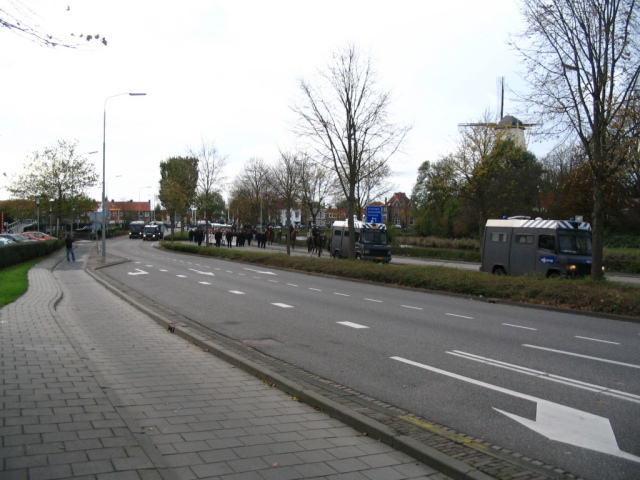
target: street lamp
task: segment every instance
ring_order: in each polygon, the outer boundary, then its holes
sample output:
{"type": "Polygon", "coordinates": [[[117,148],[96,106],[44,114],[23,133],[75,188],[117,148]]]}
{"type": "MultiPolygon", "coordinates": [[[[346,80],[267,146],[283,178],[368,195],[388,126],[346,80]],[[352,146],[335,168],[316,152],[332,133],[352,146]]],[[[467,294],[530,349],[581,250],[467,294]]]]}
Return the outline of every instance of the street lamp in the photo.
{"type": "Polygon", "coordinates": [[[124,95],[137,96],[145,96],[147,93],[122,93],[113,96],[107,97],[104,102],[103,125],[103,165],[102,180],[103,178],[102,187],[102,258],[102,262],[106,261],[106,199],[105,193],[106,181],[106,106],[109,99],[124,95]]]}

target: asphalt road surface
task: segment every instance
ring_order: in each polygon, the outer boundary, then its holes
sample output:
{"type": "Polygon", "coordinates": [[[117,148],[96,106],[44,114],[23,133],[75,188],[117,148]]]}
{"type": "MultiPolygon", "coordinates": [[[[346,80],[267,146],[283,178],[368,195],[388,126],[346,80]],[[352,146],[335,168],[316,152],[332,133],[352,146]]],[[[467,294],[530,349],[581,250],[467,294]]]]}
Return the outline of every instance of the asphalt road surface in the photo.
{"type": "Polygon", "coordinates": [[[152,243],[124,238],[109,241],[109,252],[132,260],[101,271],[152,299],[215,331],[244,342],[269,355],[449,427],[594,480],[640,478],[640,324],[562,312],[481,302],[458,296],[432,294],[167,252],[154,247],[152,243]]]}

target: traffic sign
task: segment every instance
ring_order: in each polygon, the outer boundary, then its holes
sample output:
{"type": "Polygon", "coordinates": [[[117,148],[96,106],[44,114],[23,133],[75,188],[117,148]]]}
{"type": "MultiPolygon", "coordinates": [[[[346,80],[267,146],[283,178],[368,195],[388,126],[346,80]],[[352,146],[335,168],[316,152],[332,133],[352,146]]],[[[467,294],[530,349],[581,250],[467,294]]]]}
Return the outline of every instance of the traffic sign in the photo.
{"type": "Polygon", "coordinates": [[[366,221],[369,223],[383,223],[382,216],[382,206],[366,206],[366,221]]]}

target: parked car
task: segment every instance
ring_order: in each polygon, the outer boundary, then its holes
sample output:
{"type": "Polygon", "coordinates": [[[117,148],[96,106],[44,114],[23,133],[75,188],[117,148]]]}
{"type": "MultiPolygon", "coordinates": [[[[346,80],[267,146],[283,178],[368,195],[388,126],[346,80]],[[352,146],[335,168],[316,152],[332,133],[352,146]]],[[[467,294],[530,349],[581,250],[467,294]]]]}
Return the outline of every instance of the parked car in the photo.
{"type": "Polygon", "coordinates": [[[56,238],[45,234],[41,232],[33,232],[29,231],[31,232],[24,232],[19,235],[21,235],[31,239],[40,241],[53,240],[56,238]]]}
{"type": "Polygon", "coordinates": [[[0,237],[0,245],[8,245],[14,243],[16,243],[15,242],[5,237],[0,237]]]}
{"type": "Polygon", "coordinates": [[[33,241],[33,240],[19,234],[15,234],[3,233],[4,234],[0,234],[0,238],[4,238],[7,239],[13,243],[17,243],[33,241]]]}

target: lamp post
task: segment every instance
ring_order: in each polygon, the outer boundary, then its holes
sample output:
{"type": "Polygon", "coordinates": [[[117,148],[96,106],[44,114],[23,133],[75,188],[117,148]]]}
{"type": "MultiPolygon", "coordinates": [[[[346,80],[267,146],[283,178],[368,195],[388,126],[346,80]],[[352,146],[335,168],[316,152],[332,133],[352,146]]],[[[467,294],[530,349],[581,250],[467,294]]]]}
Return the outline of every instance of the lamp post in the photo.
{"type": "Polygon", "coordinates": [[[102,261],[106,262],[106,215],[107,215],[105,190],[106,184],[106,106],[109,99],[124,95],[137,96],[145,96],[147,93],[123,93],[108,97],[104,101],[103,126],[103,165],[102,180],[103,178],[102,187],[102,261]]]}

